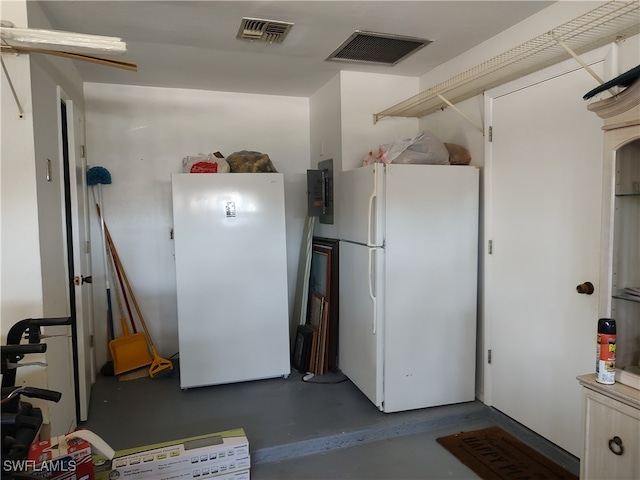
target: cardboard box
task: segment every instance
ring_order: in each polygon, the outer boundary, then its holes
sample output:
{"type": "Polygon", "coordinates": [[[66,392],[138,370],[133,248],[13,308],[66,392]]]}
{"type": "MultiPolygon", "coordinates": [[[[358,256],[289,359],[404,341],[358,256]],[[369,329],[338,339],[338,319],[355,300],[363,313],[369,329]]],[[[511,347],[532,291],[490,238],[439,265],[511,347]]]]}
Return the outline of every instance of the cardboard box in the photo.
{"type": "MultiPolygon", "coordinates": [[[[170,472],[158,477],[144,477],[144,480],[154,479],[155,480],[249,480],[250,476],[250,472],[249,468],[244,470],[229,473],[215,474],[211,473],[202,475],[199,470],[182,470],[178,472],[170,472]]],[[[104,477],[98,476],[97,479],[112,480],[122,480],[123,477],[118,477],[114,470],[111,474],[104,477]]],[[[138,479],[142,477],[134,477],[138,479]]]]}
{"type": "Polygon", "coordinates": [[[92,460],[91,443],[85,439],[74,437],[73,434],[69,434],[34,443],[30,447],[27,458],[30,473],[41,478],[52,479],[79,480],[95,480],[92,460]]]}
{"type": "MultiPolygon", "coordinates": [[[[181,475],[185,474],[191,476],[189,477],[185,476],[180,478],[191,478],[194,480],[250,480],[250,470],[248,469],[225,474],[220,474],[213,476],[206,476],[196,477],[196,479],[192,476],[192,472],[183,472],[179,474],[181,475]]],[[[96,472],[96,480],[113,480],[110,476],[110,472],[96,472]]]]}
{"type": "MultiPolygon", "coordinates": [[[[134,478],[139,479],[172,480],[189,478],[194,479],[217,478],[238,472],[249,471],[250,461],[248,440],[242,428],[227,431],[145,446],[116,452],[108,478],[114,480],[134,478]]],[[[246,477],[240,476],[238,480],[246,477]]]]}
{"type": "Polygon", "coordinates": [[[244,470],[242,471],[236,472],[229,474],[224,475],[217,477],[215,477],[215,480],[250,480],[250,470],[244,470]]]}

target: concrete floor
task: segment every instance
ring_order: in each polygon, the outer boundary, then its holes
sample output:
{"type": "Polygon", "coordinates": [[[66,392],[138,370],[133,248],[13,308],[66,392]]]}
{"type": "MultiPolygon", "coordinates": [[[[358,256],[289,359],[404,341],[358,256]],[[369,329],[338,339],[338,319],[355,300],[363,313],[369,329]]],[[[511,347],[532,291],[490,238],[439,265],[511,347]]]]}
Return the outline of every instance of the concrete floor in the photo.
{"type": "MultiPolygon", "coordinates": [[[[250,444],[252,479],[471,479],[479,478],[434,440],[440,436],[498,425],[575,474],[579,474],[579,460],[505,416],[477,401],[461,404],[388,414],[381,413],[349,380],[329,384],[304,382],[301,375],[294,371],[290,377],[199,388],[181,391],[178,378],[155,379],[145,378],[123,382],[114,377],[100,377],[93,387],[88,420],[81,426],[95,432],[117,450],[243,427],[250,444]]],[[[328,380],[344,380],[334,373],[328,380]]]]}

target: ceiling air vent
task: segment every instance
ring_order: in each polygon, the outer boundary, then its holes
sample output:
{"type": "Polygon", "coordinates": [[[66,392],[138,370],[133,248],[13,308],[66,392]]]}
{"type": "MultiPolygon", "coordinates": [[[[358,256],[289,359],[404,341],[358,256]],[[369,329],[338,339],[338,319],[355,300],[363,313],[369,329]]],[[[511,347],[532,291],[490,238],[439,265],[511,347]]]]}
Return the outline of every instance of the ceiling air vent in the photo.
{"type": "Polygon", "coordinates": [[[294,24],[293,23],[278,21],[264,19],[248,18],[244,17],[242,21],[236,38],[255,41],[259,41],[269,43],[281,43],[287,35],[294,24]]]}
{"type": "Polygon", "coordinates": [[[349,62],[365,63],[389,65],[395,65],[403,59],[417,51],[432,42],[431,40],[402,36],[363,31],[356,31],[329,56],[326,60],[349,62]]]}

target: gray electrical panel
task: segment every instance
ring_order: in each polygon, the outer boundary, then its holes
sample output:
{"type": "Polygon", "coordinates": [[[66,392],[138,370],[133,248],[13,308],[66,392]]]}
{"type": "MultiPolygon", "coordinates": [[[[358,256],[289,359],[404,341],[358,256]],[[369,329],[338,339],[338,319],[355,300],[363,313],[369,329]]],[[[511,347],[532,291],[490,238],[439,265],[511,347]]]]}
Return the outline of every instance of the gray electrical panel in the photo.
{"type": "Polygon", "coordinates": [[[333,224],[333,160],[330,159],[319,162],[317,170],[307,170],[307,187],[308,209],[308,215],[319,217],[320,223],[329,224],[333,224]]]}

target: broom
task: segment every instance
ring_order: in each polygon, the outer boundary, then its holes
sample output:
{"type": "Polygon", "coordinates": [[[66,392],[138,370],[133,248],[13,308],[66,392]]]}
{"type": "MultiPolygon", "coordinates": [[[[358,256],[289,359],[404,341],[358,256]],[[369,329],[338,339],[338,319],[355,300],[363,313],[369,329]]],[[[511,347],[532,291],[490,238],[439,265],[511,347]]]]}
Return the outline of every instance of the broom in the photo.
{"type": "Polygon", "coordinates": [[[150,348],[153,359],[149,369],[149,376],[152,378],[159,378],[169,376],[173,370],[173,366],[172,362],[159,356],[147,327],[132,289],[117,252],[108,228],[105,223],[105,234],[117,269],[121,274],[141,324],[149,347],[150,348]]]}
{"type": "MultiPolygon", "coordinates": [[[[109,343],[109,347],[114,365],[114,374],[117,375],[149,365],[153,362],[149,353],[146,339],[144,335],[139,333],[130,334],[128,330],[126,318],[125,318],[121,296],[121,291],[126,300],[124,285],[120,282],[119,289],[117,283],[115,286],[115,295],[120,313],[120,321],[122,329],[122,337],[113,339],[109,343]]],[[[116,277],[113,254],[109,256],[109,265],[112,277],[116,277]]],[[[133,318],[130,311],[129,314],[133,325],[133,318]]]]}
{"type": "MultiPolygon", "coordinates": [[[[107,312],[109,340],[115,339],[115,334],[112,309],[112,305],[109,272],[107,264],[107,248],[105,238],[105,229],[104,220],[102,214],[102,185],[105,184],[107,185],[112,183],[110,172],[106,168],[99,166],[88,168],[86,175],[87,185],[91,187],[92,194],[97,210],[100,221],[103,256],[106,284],[107,312]],[[96,199],[95,187],[98,186],[98,199],[96,199]]],[[[103,368],[104,371],[110,373],[109,361],[103,368]]]]}

